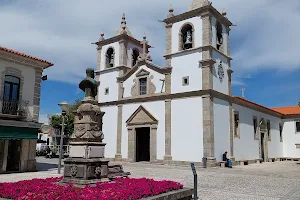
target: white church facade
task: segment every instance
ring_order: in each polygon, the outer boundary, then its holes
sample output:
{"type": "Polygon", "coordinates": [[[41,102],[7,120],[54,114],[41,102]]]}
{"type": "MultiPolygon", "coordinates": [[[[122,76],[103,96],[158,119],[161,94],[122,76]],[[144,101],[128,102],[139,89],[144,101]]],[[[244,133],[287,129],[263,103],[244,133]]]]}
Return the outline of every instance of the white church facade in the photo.
{"type": "Polygon", "coordinates": [[[124,14],[120,27],[115,36],[105,39],[103,32],[97,44],[97,63],[96,78],[99,82],[98,101],[101,108],[105,113],[103,120],[103,131],[105,136],[106,148],[105,157],[118,161],[125,161],[134,162],[145,161],[153,163],[184,164],[194,162],[200,165],[203,157],[207,158],[208,165],[213,166],[222,160],[222,154],[228,150],[228,156],[237,162],[241,161],[250,163],[258,161],[266,161],[284,158],[300,158],[300,121],[300,111],[297,107],[272,109],[257,104],[242,98],[232,96],[231,81],[232,76],[230,50],[230,28],[232,24],[226,16],[226,12],[219,13],[208,0],[193,0],[189,10],[184,13],[177,15],[173,14],[173,9],[169,9],[169,16],[164,20],[166,31],[166,43],[165,66],[158,66],[153,63],[148,50],[150,48],[145,35],[142,41],[135,39],[128,28],[124,14]]]}

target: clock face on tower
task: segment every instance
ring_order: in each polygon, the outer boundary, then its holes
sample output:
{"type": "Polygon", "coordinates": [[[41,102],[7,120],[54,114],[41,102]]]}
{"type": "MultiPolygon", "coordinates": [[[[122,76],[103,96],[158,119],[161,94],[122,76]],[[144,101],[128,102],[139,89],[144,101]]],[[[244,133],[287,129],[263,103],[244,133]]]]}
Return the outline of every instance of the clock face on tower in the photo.
{"type": "Polygon", "coordinates": [[[218,72],[219,80],[222,82],[224,78],[224,70],[221,62],[218,67],[218,72]]]}

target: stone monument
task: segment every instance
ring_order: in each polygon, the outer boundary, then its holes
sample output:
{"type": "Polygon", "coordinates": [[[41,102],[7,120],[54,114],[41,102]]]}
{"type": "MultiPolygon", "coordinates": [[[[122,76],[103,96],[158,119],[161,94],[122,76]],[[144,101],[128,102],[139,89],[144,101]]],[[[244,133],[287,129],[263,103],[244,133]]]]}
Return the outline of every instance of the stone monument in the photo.
{"type": "Polygon", "coordinates": [[[86,93],[82,103],[74,113],[75,117],[74,124],[74,131],[70,138],[70,151],[69,158],[64,161],[64,177],[61,183],[72,183],[78,185],[87,185],[106,180],[113,179],[116,177],[124,177],[130,175],[130,173],[125,173],[121,165],[108,166],[109,161],[104,159],[105,143],[103,143],[104,135],[102,131],[102,120],[105,113],[101,111],[101,110],[96,99],[98,84],[94,77],[94,69],[88,68],[86,71],[86,78],[79,83],[79,88],[86,93]]]}

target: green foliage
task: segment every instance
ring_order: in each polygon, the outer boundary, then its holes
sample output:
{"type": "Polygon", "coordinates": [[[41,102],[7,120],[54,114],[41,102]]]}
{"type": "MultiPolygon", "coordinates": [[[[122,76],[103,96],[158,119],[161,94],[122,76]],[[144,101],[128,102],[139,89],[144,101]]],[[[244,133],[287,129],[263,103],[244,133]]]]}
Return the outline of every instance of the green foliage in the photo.
{"type": "Polygon", "coordinates": [[[300,99],[298,102],[298,106],[300,106],[300,99]]]}
{"type": "MultiPolygon", "coordinates": [[[[64,134],[69,136],[73,133],[74,127],[74,121],[75,117],[73,113],[73,112],[77,110],[80,105],[82,104],[81,99],[76,99],[70,106],[70,108],[66,115],[65,120],[65,125],[64,134]]],[[[50,124],[53,128],[61,130],[62,120],[62,116],[60,115],[53,115],[51,118],[51,124],[50,124]]]]}

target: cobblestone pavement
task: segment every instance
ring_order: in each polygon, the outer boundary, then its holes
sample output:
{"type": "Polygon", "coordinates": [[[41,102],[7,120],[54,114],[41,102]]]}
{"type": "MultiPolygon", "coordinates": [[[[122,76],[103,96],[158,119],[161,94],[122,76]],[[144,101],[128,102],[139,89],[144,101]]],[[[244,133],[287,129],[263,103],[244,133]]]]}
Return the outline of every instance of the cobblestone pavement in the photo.
{"type": "MultiPolygon", "coordinates": [[[[208,200],[216,200],[233,199],[240,200],[244,199],[263,200],[293,200],[300,199],[300,165],[297,165],[296,162],[288,161],[286,162],[279,162],[258,164],[254,164],[246,166],[236,166],[232,169],[224,168],[197,169],[198,177],[198,193],[199,199],[208,200]]],[[[124,170],[132,173],[131,177],[147,177],[160,180],[164,179],[177,181],[183,184],[187,187],[193,187],[193,177],[191,169],[189,166],[185,167],[173,166],[156,165],[144,163],[122,163],[124,167],[124,170]]],[[[30,173],[10,174],[0,175],[0,182],[15,181],[36,178],[57,177],[57,165],[58,159],[51,159],[37,158],[39,172],[30,173]]]]}

